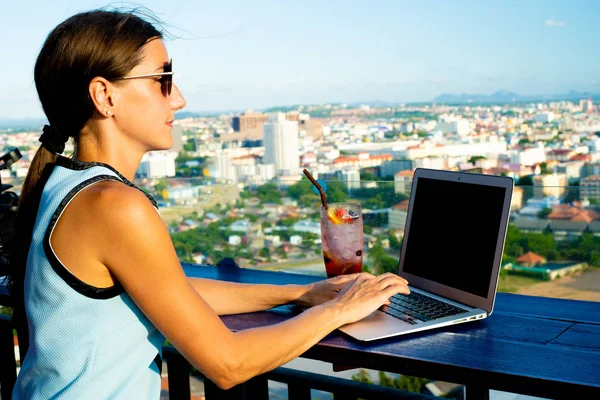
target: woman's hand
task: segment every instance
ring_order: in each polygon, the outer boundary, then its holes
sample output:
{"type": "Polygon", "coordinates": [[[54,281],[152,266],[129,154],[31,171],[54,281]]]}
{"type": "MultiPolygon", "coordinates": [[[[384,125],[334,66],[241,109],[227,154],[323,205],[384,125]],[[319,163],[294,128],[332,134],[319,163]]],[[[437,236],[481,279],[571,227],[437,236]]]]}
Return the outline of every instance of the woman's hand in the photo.
{"type": "Polygon", "coordinates": [[[346,275],[341,275],[336,277],[323,280],[310,284],[304,286],[305,291],[303,295],[295,301],[298,305],[311,307],[317,305],[327,302],[337,297],[341,291],[353,283],[360,274],[350,274],[346,275]]]}
{"type": "Polygon", "coordinates": [[[339,296],[330,302],[332,306],[337,308],[340,312],[340,317],[342,324],[348,324],[363,319],[383,305],[389,303],[389,298],[398,293],[402,293],[406,294],[410,293],[407,281],[395,274],[388,273],[378,276],[364,273],[354,275],[354,280],[349,283],[340,291],[339,296]]]}

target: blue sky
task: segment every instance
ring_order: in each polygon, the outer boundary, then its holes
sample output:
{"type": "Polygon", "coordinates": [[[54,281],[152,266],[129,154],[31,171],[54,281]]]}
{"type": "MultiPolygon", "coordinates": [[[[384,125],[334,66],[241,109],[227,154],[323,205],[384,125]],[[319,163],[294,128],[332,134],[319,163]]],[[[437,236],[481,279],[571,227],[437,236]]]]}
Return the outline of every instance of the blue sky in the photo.
{"type": "MultiPolygon", "coordinates": [[[[597,40],[600,36],[600,1],[542,1],[376,0],[354,1],[329,0],[317,1],[268,0],[262,1],[148,0],[135,3],[148,7],[171,26],[170,31],[181,38],[166,42],[174,63],[177,82],[188,101],[187,111],[200,111],[257,108],[302,103],[382,101],[427,101],[442,93],[490,93],[503,89],[526,95],[562,93],[573,89],[600,92],[600,53],[597,40]]],[[[45,37],[57,24],[77,12],[110,5],[132,7],[133,3],[80,0],[26,0],[6,2],[0,15],[1,49],[5,62],[0,63],[0,119],[32,118],[43,117],[34,87],[32,74],[34,62],[45,37]]]]}

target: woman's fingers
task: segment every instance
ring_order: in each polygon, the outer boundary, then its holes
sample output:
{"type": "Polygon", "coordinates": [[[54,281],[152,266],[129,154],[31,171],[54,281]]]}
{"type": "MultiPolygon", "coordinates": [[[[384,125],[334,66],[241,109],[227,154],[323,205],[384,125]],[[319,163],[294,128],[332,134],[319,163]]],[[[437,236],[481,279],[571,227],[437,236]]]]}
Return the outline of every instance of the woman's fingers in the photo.
{"type": "Polygon", "coordinates": [[[393,273],[388,272],[377,277],[380,279],[384,279],[389,277],[393,277],[398,279],[408,285],[409,282],[405,279],[393,273]]]}
{"type": "Polygon", "coordinates": [[[383,299],[384,299],[389,302],[389,298],[399,293],[408,294],[410,293],[406,285],[400,284],[394,284],[387,287],[381,291],[379,292],[383,299]]]}

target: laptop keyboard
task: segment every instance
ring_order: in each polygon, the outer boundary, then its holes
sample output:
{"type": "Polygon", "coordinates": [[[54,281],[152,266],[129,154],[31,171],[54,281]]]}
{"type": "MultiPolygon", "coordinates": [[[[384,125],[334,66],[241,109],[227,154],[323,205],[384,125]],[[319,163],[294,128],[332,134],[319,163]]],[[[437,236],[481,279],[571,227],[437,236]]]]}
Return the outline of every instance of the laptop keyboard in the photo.
{"type": "Polygon", "coordinates": [[[409,295],[397,294],[390,298],[390,305],[385,305],[380,308],[381,311],[415,325],[419,321],[425,322],[437,319],[460,314],[468,311],[463,309],[413,291],[409,295]]]}

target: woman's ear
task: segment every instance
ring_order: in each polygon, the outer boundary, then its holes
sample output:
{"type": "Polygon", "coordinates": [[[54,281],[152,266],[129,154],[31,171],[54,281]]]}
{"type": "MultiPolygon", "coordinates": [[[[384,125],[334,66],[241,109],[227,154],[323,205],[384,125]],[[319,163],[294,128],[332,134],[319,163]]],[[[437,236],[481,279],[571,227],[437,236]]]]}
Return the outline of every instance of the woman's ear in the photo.
{"type": "Polygon", "coordinates": [[[114,115],[113,85],[109,81],[101,77],[96,77],[89,83],[89,94],[96,110],[101,116],[108,117],[114,115]]]}

